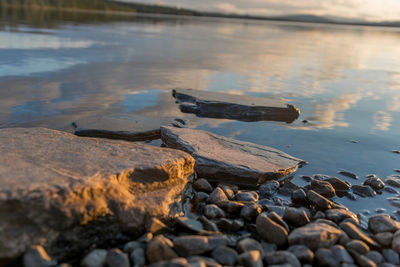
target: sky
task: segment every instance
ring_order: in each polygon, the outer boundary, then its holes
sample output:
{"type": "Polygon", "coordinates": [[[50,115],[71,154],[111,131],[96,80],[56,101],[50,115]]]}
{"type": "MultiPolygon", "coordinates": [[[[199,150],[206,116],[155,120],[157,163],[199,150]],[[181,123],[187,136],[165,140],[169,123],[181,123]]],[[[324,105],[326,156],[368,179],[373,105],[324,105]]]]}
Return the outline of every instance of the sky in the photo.
{"type": "Polygon", "coordinates": [[[174,6],[205,11],[213,11],[229,13],[235,13],[257,15],[265,15],[270,16],[292,14],[307,14],[361,19],[371,21],[400,20],[400,0],[229,0],[173,0],[123,0],[129,2],[138,2],[174,6]]]}

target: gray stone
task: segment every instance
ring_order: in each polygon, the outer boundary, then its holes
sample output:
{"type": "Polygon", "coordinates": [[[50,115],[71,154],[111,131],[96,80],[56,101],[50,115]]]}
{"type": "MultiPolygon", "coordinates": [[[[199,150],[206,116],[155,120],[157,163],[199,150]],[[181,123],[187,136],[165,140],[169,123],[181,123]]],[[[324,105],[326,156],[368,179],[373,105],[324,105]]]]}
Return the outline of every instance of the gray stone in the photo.
{"type": "Polygon", "coordinates": [[[142,248],[137,248],[133,250],[130,255],[130,258],[133,264],[133,266],[138,267],[136,266],[141,266],[145,265],[146,261],[145,254],[145,250],[142,248]]]}
{"type": "Polygon", "coordinates": [[[262,258],[262,257],[259,251],[257,250],[249,250],[251,251],[247,251],[239,255],[238,259],[238,263],[242,266],[247,267],[263,267],[262,258]]]}
{"type": "Polygon", "coordinates": [[[345,209],[330,209],[325,212],[326,217],[330,220],[334,221],[335,223],[339,223],[345,219],[347,218],[351,218],[353,220],[358,224],[358,220],[357,215],[350,211],[345,209]]]}
{"type": "Polygon", "coordinates": [[[392,245],[392,249],[398,253],[400,253],[400,230],[398,230],[398,232],[397,230],[393,236],[392,245]]]}
{"type": "Polygon", "coordinates": [[[342,170],[338,172],[340,174],[347,177],[355,179],[358,179],[358,176],[355,174],[349,171],[343,170],[342,170]]]}
{"type": "Polygon", "coordinates": [[[332,177],[325,180],[330,183],[333,187],[335,190],[346,191],[350,189],[350,184],[347,182],[340,179],[336,177],[332,177]]]}
{"type": "Polygon", "coordinates": [[[358,266],[363,267],[375,267],[377,266],[374,262],[364,255],[354,255],[355,260],[358,266]]]}
{"type": "Polygon", "coordinates": [[[273,212],[268,213],[268,215],[267,215],[269,218],[283,227],[289,232],[290,230],[288,225],[276,212],[272,211],[273,212]]]}
{"type": "Polygon", "coordinates": [[[340,262],[339,260],[330,249],[324,248],[319,248],[315,253],[315,260],[316,266],[338,267],[340,267],[340,262]]]}
{"type": "Polygon", "coordinates": [[[391,232],[393,233],[400,229],[400,223],[399,223],[391,218],[390,217],[389,215],[381,214],[380,215],[376,215],[371,217],[368,222],[368,228],[374,233],[387,232],[391,232]]]}
{"type": "Polygon", "coordinates": [[[173,240],[175,250],[177,251],[179,255],[185,257],[197,255],[201,255],[214,249],[219,246],[226,246],[230,241],[225,237],[213,236],[209,237],[203,236],[192,236],[184,236],[178,237],[173,240]]]}
{"type": "Polygon", "coordinates": [[[252,238],[247,238],[240,240],[237,244],[237,249],[239,253],[242,253],[255,250],[259,251],[261,254],[262,256],[263,254],[263,248],[261,244],[256,240],[252,238]]]}
{"type": "Polygon", "coordinates": [[[199,220],[202,224],[205,230],[211,231],[214,232],[219,232],[219,230],[216,224],[213,222],[209,220],[204,216],[201,216],[198,218],[199,220]]]}
{"type": "Polygon", "coordinates": [[[307,196],[303,189],[296,189],[298,190],[294,190],[291,195],[291,199],[292,203],[294,203],[302,205],[306,205],[308,201],[307,196]]]}
{"type": "Polygon", "coordinates": [[[346,244],[346,249],[350,251],[354,251],[360,254],[365,254],[369,252],[370,250],[370,249],[367,244],[366,245],[363,241],[357,240],[352,240],[352,241],[346,244]]]}
{"type": "Polygon", "coordinates": [[[130,264],[128,255],[122,252],[121,250],[117,249],[113,249],[109,251],[108,252],[106,258],[106,262],[109,267],[130,267],[130,264]]]}
{"type": "Polygon", "coordinates": [[[228,94],[225,93],[204,91],[188,89],[174,89],[172,94],[180,103],[180,110],[185,113],[193,113],[200,117],[221,118],[248,121],[259,121],[264,120],[281,121],[289,123],[297,119],[300,113],[299,109],[292,105],[284,103],[283,99],[275,98],[260,98],[248,96],[228,94]]]}
{"type": "Polygon", "coordinates": [[[378,243],[384,247],[391,247],[393,238],[393,233],[389,232],[382,232],[375,234],[373,237],[378,243]]]}
{"type": "Polygon", "coordinates": [[[202,256],[191,256],[187,258],[188,261],[191,265],[197,263],[195,262],[200,262],[205,264],[206,267],[221,267],[221,265],[214,259],[208,257],[202,256]]]}
{"type": "Polygon", "coordinates": [[[51,267],[56,266],[57,262],[51,259],[43,247],[39,245],[35,246],[32,246],[28,248],[23,257],[23,263],[25,267],[51,267]]]}
{"type": "Polygon", "coordinates": [[[385,261],[384,258],[381,253],[380,253],[376,251],[371,251],[364,255],[371,260],[376,264],[378,265],[384,262],[385,261]]]}
{"type": "Polygon", "coordinates": [[[196,191],[210,193],[213,191],[213,187],[211,185],[206,179],[202,178],[195,180],[193,184],[193,187],[196,191]]]}
{"type": "Polygon", "coordinates": [[[194,232],[196,232],[198,233],[204,230],[202,223],[194,219],[191,219],[187,217],[179,217],[175,220],[179,223],[178,224],[194,232]]]}
{"type": "Polygon", "coordinates": [[[296,227],[305,225],[310,222],[310,220],[307,214],[304,209],[288,207],[285,210],[285,212],[283,218],[289,225],[296,226],[296,227]]]}
{"type": "Polygon", "coordinates": [[[234,250],[228,247],[224,246],[219,246],[221,247],[217,247],[211,254],[213,258],[217,260],[217,262],[218,262],[223,265],[233,266],[236,262],[238,258],[238,253],[234,250]]]}
{"type": "Polygon", "coordinates": [[[159,262],[149,265],[149,267],[191,267],[191,266],[185,258],[175,258],[175,259],[164,261],[159,262]]]}
{"type": "Polygon", "coordinates": [[[96,249],[92,251],[83,258],[80,264],[83,267],[102,267],[106,265],[107,250],[103,249],[96,249]]]}
{"type": "Polygon", "coordinates": [[[373,197],[377,194],[376,193],[371,187],[364,185],[353,185],[351,188],[355,194],[356,194],[362,197],[373,197]]]}
{"type": "Polygon", "coordinates": [[[346,249],[341,245],[335,245],[330,248],[335,258],[341,263],[354,263],[354,261],[353,259],[346,249]]]}
{"type": "Polygon", "coordinates": [[[230,200],[234,198],[235,195],[238,191],[238,187],[235,185],[219,184],[218,186],[222,189],[230,200]]]}
{"type": "Polygon", "coordinates": [[[206,205],[204,210],[204,214],[207,218],[212,219],[225,217],[225,212],[216,205],[214,204],[208,204],[210,205],[206,205]]]}
{"type": "Polygon", "coordinates": [[[312,190],[309,190],[307,193],[307,197],[311,203],[315,205],[318,208],[322,210],[324,210],[329,209],[333,207],[333,202],[324,197],[316,192],[312,190]]]}
{"type": "Polygon", "coordinates": [[[312,263],[314,258],[314,253],[307,247],[303,245],[293,245],[288,248],[287,251],[292,253],[303,263],[312,263]]]}
{"type": "Polygon", "coordinates": [[[229,219],[223,218],[219,220],[218,219],[217,224],[218,228],[230,232],[236,232],[243,228],[244,226],[244,221],[240,219],[229,219]]]}
{"type": "Polygon", "coordinates": [[[283,177],[295,171],[298,165],[303,161],[278,150],[268,147],[224,137],[200,130],[188,129],[182,129],[170,127],[161,127],[162,140],[167,146],[185,151],[192,155],[196,161],[196,170],[199,176],[228,183],[232,183],[238,185],[257,185],[271,179],[275,179],[283,177]]]}
{"type": "Polygon", "coordinates": [[[130,253],[137,248],[141,248],[144,247],[144,244],[137,241],[131,241],[127,243],[126,243],[123,248],[123,251],[127,253],[130,253]]]}
{"type": "Polygon", "coordinates": [[[210,203],[214,204],[221,201],[225,201],[229,199],[228,198],[224,192],[220,187],[218,187],[214,189],[207,200],[208,203],[210,203]]]}
{"type": "Polygon", "coordinates": [[[329,182],[321,180],[314,180],[311,182],[311,186],[310,188],[321,195],[325,197],[330,198],[334,197],[336,195],[335,190],[331,184],[329,182]]]}
{"type": "Polygon", "coordinates": [[[241,217],[248,221],[252,221],[262,212],[262,208],[257,204],[253,202],[251,202],[247,204],[241,209],[240,215],[241,217]]]}
{"type": "Polygon", "coordinates": [[[287,243],[287,239],[288,233],[286,229],[271,219],[264,213],[262,213],[257,217],[256,222],[256,227],[257,231],[261,238],[262,238],[268,242],[270,242],[275,244],[279,246],[284,245],[287,243]]]}
{"type": "Polygon", "coordinates": [[[225,201],[221,201],[216,203],[217,207],[218,206],[227,212],[231,214],[238,213],[240,213],[241,209],[245,206],[245,204],[237,201],[231,201],[227,200],[225,201]]]}
{"type": "Polygon", "coordinates": [[[265,183],[261,185],[260,184],[259,190],[261,198],[262,197],[270,197],[275,194],[278,190],[280,186],[279,182],[272,180],[273,181],[268,181],[265,183]]]}
{"type": "Polygon", "coordinates": [[[383,251],[382,249],[382,254],[387,262],[388,262],[395,265],[400,265],[400,261],[399,254],[394,251],[395,250],[389,249],[384,249],[383,251]]]}
{"type": "Polygon", "coordinates": [[[310,223],[306,225],[295,229],[289,234],[288,239],[290,245],[304,245],[314,251],[319,248],[323,248],[330,247],[337,242],[341,235],[341,231],[338,229],[325,223],[310,223]]]}
{"type": "Polygon", "coordinates": [[[293,267],[301,267],[301,263],[293,253],[286,251],[276,251],[266,254],[264,257],[264,263],[269,266],[269,265],[288,264],[293,267]]]}
{"type": "Polygon", "coordinates": [[[370,177],[366,179],[363,184],[366,185],[370,186],[375,191],[383,189],[385,187],[385,183],[378,177],[370,177]]]}
{"type": "Polygon", "coordinates": [[[157,235],[159,236],[156,236],[148,243],[146,251],[147,261],[148,259],[149,263],[154,263],[160,261],[170,260],[178,257],[178,256],[173,249],[173,245],[172,241],[165,237],[161,235],[157,235]]]}
{"type": "Polygon", "coordinates": [[[155,234],[159,234],[167,231],[168,229],[168,227],[162,222],[158,219],[153,217],[149,219],[146,226],[146,231],[155,235],[155,234]]]}
{"type": "Polygon", "coordinates": [[[390,176],[386,178],[386,183],[391,186],[395,187],[400,188],[400,178],[395,176],[390,176]]]}
{"type": "Polygon", "coordinates": [[[236,200],[238,201],[249,202],[247,201],[255,202],[257,201],[259,197],[257,192],[253,191],[239,191],[236,195],[236,200]]]}
{"type": "Polygon", "coordinates": [[[377,243],[372,239],[364,233],[352,223],[348,222],[342,222],[341,224],[340,222],[340,227],[349,237],[353,239],[360,240],[367,244],[368,246],[379,247],[379,244],[377,243]]]}
{"type": "MultiPolygon", "coordinates": [[[[0,171],[0,215],[1,219],[0,236],[0,259],[13,258],[24,251],[27,245],[39,242],[42,238],[46,238],[46,248],[55,248],[56,239],[62,234],[73,240],[82,240],[82,242],[70,242],[78,252],[92,245],[93,241],[76,235],[79,231],[71,232],[74,228],[106,216],[112,222],[117,223],[127,231],[138,232],[144,229],[144,218],[150,216],[166,218],[176,216],[179,211],[183,190],[193,172],[194,161],[192,157],[184,152],[123,141],[91,138],[83,138],[67,133],[41,128],[14,128],[0,130],[0,160],[3,164],[0,171]]],[[[95,238],[102,243],[101,235],[95,238]]]]}

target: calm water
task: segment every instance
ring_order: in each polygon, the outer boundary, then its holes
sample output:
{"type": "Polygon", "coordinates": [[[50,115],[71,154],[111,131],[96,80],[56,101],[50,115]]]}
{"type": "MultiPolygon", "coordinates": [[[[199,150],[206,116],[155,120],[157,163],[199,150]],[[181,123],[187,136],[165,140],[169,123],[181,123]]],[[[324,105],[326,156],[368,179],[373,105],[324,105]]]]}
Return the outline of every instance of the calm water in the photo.
{"type": "MultiPolygon", "coordinates": [[[[220,134],[277,148],[297,157],[307,160],[309,164],[298,171],[294,182],[304,184],[298,175],[326,174],[335,176],[340,169],[351,170],[362,178],[358,181],[345,178],[353,184],[360,184],[367,174],[374,173],[383,178],[393,174],[395,169],[400,169],[400,155],[390,152],[400,148],[400,29],[252,21],[153,17],[137,17],[90,21],[67,18],[44,17],[40,22],[31,19],[3,17],[0,24],[0,127],[41,126],[70,131],[70,123],[79,118],[96,114],[119,114],[133,116],[170,116],[190,119],[191,126],[220,134]],[[302,113],[298,121],[291,124],[268,122],[244,122],[201,118],[181,113],[169,93],[175,87],[227,92],[264,97],[275,95],[283,97],[300,108],[302,113]]],[[[345,198],[336,200],[358,211],[369,209],[373,214],[376,208],[385,208],[392,213],[396,210],[385,198],[396,196],[385,193],[380,196],[352,201],[345,198]]]]}

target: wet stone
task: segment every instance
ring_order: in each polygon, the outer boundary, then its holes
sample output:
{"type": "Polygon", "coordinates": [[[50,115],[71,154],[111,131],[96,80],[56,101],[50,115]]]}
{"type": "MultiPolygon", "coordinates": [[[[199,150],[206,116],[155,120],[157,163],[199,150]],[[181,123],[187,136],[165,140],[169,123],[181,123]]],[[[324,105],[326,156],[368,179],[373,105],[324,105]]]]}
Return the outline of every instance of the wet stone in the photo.
{"type": "Polygon", "coordinates": [[[340,263],[337,257],[335,257],[335,256],[331,250],[326,248],[319,248],[315,253],[315,261],[318,267],[319,266],[336,267],[340,267],[340,263]]]}
{"type": "Polygon", "coordinates": [[[185,258],[175,258],[175,259],[164,261],[162,261],[149,265],[151,267],[190,267],[189,263],[188,262],[185,258]]]}
{"type": "Polygon", "coordinates": [[[191,256],[187,258],[187,259],[190,264],[195,264],[201,262],[199,263],[204,263],[206,267],[221,267],[220,263],[219,265],[216,260],[212,258],[203,256],[191,256]]]}
{"type": "Polygon", "coordinates": [[[331,250],[333,254],[340,263],[354,263],[354,261],[353,259],[346,249],[341,245],[336,245],[331,247],[331,250]]]}
{"type": "Polygon", "coordinates": [[[326,217],[330,220],[334,221],[335,223],[339,223],[345,219],[347,218],[351,218],[352,219],[358,224],[358,220],[357,215],[348,210],[342,209],[330,209],[325,212],[326,217]]]}
{"type": "Polygon", "coordinates": [[[299,186],[290,181],[287,181],[279,188],[278,193],[284,196],[291,196],[292,192],[300,188],[299,186]]]}
{"type": "Polygon", "coordinates": [[[366,179],[363,184],[369,186],[376,191],[383,189],[385,187],[385,183],[378,177],[370,177],[366,179]]]}
{"type": "Polygon", "coordinates": [[[391,247],[393,238],[393,233],[389,232],[381,232],[374,235],[374,240],[375,240],[381,245],[384,247],[391,247]]]}
{"type": "Polygon", "coordinates": [[[382,249],[382,254],[386,261],[390,263],[395,265],[399,265],[400,263],[400,261],[399,254],[394,251],[395,250],[389,249],[384,249],[383,251],[382,249]]]}
{"type": "Polygon", "coordinates": [[[309,190],[307,193],[307,198],[308,196],[309,201],[315,205],[320,209],[324,210],[332,208],[333,204],[331,201],[314,191],[313,190],[309,190]]]}
{"type": "Polygon", "coordinates": [[[150,263],[154,263],[160,261],[170,260],[178,257],[178,256],[173,249],[173,245],[172,241],[165,237],[161,235],[157,235],[159,236],[156,236],[149,242],[147,246],[146,253],[147,258],[150,263]]]}
{"type": "Polygon", "coordinates": [[[268,205],[267,207],[266,205],[266,210],[271,212],[275,212],[278,215],[282,217],[284,215],[285,207],[273,205],[268,205]]]}
{"type": "Polygon", "coordinates": [[[203,230],[204,230],[202,223],[196,220],[185,217],[179,217],[177,218],[176,219],[177,223],[185,228],[195,232],[200,232],[203,230]]]}
{"type": "Polygon", "coordinates": [[[374,197],[376,194],[374,190],[371,187],[363,185],[353,185],[351,188],[355,194],[356,194],[362,197],[374,197]]]}
{"type": "Polygon", "coordinates": [[[285,212],[283,217],[284,221],[293,226],[301,226],[305,225],[310,222],[310,220],[305,210],[299,208],[295,208],[287,207],[285,210],[285,212]]]}
{"type": "Polygon", "coordinates": [[[256,240],[252,238],[247,238],[240,240],[237,244],[237,249],[239,253],[243,253],[249,251],[256,250],[263,254],[263,249],[261,244],[256,240]]]}
{"type": "Polygon", "coordinates": [[[126,253],[130,253],[137,248],[140,248],[144,246],[143,244],[137,241],[131,241],[127,243],[126,243],[123,248],[123,251],[126,253]]]}
{"type": "Polygon", "coordinates": [[[221,184],[217,185],[222,189],[228,198],[229,199],[233,199],[235,195],[238,191],[238,187],[234,185],[230,185],[221,184]]]}
{"type": "Polygon", "coordinates": [[[221,201],[216,203],[217,206],[221,208],[227,212],[232,214],[237,213],[239,213],[241,210],[245,205],[246,204],[237,201],[233,201],[225,200],[226,201],[221,201]]]}
{"type": "Polygon", "coordinates": [[[202,224],[205,230],[211,231],[214,232],[219,232],[219,230],[216,224],[213,222],[209,220],[204,216],[201,216],[198,218],[199,220],[202,224]]]}
{"type": "Polygon", "coordinates": [[[393,233],[400,229],[400,224],[396,221],[392,219],[389,215],[379,214],[381,215],[376,215],[370,218],[368,222],[368,228],[374,233],[387,232],[391,232],[393,233]]]}
{"type": "Polygon", "coordinates": [[[381,253],[380,253],[376,251],[371,251],[369,252],[365,255],[365,256],[371,260],[376,264],[378,265],[379,264],[383,263],[385,261],[384,258],[381,253]]]}
{"type": "Polygon", "coordinates": [[[224,218],[219,220],[218,219],[217,224],[218,228],[230,232],[234,232],[238,231],[244,227],[244,221],[239,219],[228,219],[224,218]]]}
{"type": "Polygon", "coordinates": [[[390,176],[386,178],[386,183],[391,186],[395,187],[400,188],[400,178],[399,178],[395,176],[390,176]]]}
{"type": "Polygon", "coordinates": [[[314,179],[312,177],[305,175],[301,175],[300,178],[302,178],[304,181],[309,182],[310,182],[314,179]]]}
{"type": "Polygon", "coordinates": [[[289,266],[296,267],[301,267],[301,263],[293,253],[286,251],[275,251],[277,252],[272,252],[265,255],[264,258],[264,262],[267,266],[284,264],[288,264],[289,266]]]}
{"type": "Polygon", "coordinates": [[[23,257],[23,260],[24,266],[29,267],[52,267],[57,265],[56,261],[52,260],[42,246],[31,246],[25,253],[23,257]]]}
{"type": "Polygon", "coordinates": [[[193,186],[193,187],[196,191],[210,193],[213,191],[213,187],[211,185],[206,179],[202,178],[201,178],[194,181],[193,186]]]}
{"type": "Polygon", "coordinates": [[[257,193],[258,192],[252,191],[239,191],[236,195],[236,200],[238,201],[242,201],[246,202],[250,201],[255,202],[257,201],[259,197],[257,193]]]}
{"type": "Polygon", "coordinates": [[[130,264],[128,255],[124,253],[120,250],[118,249],[113,249],[109,251],[108,252],[106,258],[106,262],[108,266],[112,266],[112,267],[116,266],[121,267],[130,267],[130,264]]]}
{"type": "Polygon", "coordinates": [[[269,212],[267,216],[275,222],[282,226],[283,227],[289,232],[289,227],[287,223],[283,220],[281,216],[280,216],[275,212],[269,212]]]}
{"type": "Polygon", "coordinates": [[[360,254],[365,254],[369,252],[370,250],[370,248],[363,242],[359,240],[352,240],[352,241],[346,244],[346,249],[350,251],[354,251],[360,254]]]}
{"type": "Polygon", "coordinates": [[[303,263],[312,263],[314,258],[314,253],[307,247],[303,245],[295,245],[291,246],[286,250],[292,253],[303,263]]]}
{"type": "Polygon", "coordinates": [[[364,255],[354,255],[355,260],[358,266],[365,267],[375,267],[377,266],[374,262],[364,255]]]}
{"type": "Polygon", "coordinates": [[[208,203],[210,203],[214,204],[218,202],[228,200],[228,198],[224,192],[220,187],[218,187],[214,189],[207,200],[208,203]]]}
{"type": "Polygon", "coordinates": [[[206,205],[204,209],[204,214],[207,218],[212,219],[225,217],[226,216],[224,211],[216,205],[214,204],[208,204],[210,205],[206,205]]]}
{"type": "Polygon", "coordinates": [[[365,243],[369,246],[379,246],[379,245],[364,233],[353,224],[349,222],[342,222],[341,224],[340,222],[340,227],[350,238],[363,241],[365,243]]]}
{"type": "Polygon", "coordinates": [[[261,185],[260,184],[259,190],[260,196],[263,197],[270,197],[275,194],[278,190],[280,186],[279,182],[274,180],[270,181],[269,181],[261,185]]]}
{"type": "Polygon", "coordinates": [[[224,246],[219,246],[221,247],[217,247],[211,254],[214,259],[218,262],[223,265],[233,266],[236,262],[238,257],[238,253],[234,250],[228,247],[224,246]]]}
{"type": "Polygon", "coordinates": [[[92,251],[83,258],[80,264],[83,267],[101,267],[105,265],[106,264],[107,250],[103,249],[96,249],[92,251]]]}
{"type": "Polygon", "coordinates": [[[133,264],[133,266],[141,266],[145,265],[146,261],[145,254],[145,250],[142,248],[137,248],[130,254],[130,258],[133,264]]]}
{"type": "Polygon", "coordinates": [[[311,183],[311,189],[323,196],[329,198],[331,198],[335,196],[336,195],[335,190],[331,184],[329,182],[320,180],[313,180],[311,183]]]}
{"type": "Polygon", "coordinates": [[[298,189],[294,191],[293,191],[291,195],[291,201],[294,203],[302,205],[306,205],[308,200],[307,201],[307,196],[303,189],[298,189]]]}
{"type": "Polygon", "coordinates": [[[338,172],[340,174],[347,177],[355,179],[358,179],[358,176],[355,174],[349,171],[343,170],[342,170],[338,172]]]}
{"type": "Polygon", "coordinates": [[[249,250],[251,251],[247,251],[239,255],[238,260],[239,265],[246,267],[263,267],[262,258],[262,257],[259,251],[257,250],[249,250]]]}
{"type": "Polygon", "coordinates": [[[178,254],[184,257],[192,256],[197,255],[201,255],[214,249],[219,246],[223,246],[227,245],[229,241],[226,237],[222,236],[213,236],[209,237],[201,236],[196,236],[190,235],[192,236],[184,236],[178,237],[173,240],[174,247],[178,254]]]}
{"type": "Polygon", "coordinates": [[[288,242],[287,241],[288,233],[286,229],[271,219],[270,219],[264,212],[257,217],[256,222],[256,229],[261,238],[262,238],[268,242],[270,242],[275,244],[279,246],[284,245],[288,242]]]}
{"type": "Polygon", "coordinates": [[[164,232],[165,233],[168,229],[166,225],[158,219],[156,218],[151,218],[148,222],[146,226],[147,233],[148,232],[154,234],[159,234],[164,232]]]}
{"type": "Polygon", "coordinates": [[[257,204],[253,202],[247,204],[241,209],[240,216],[246,220],[251,221],[252,221],[262,212],[262,208],[257,204]]]}
{"type": "Polygon", "coordinates": [[[399,230],[395,232],[393,236],[392,244],[392,248],[395,252],[400,253],[400,230],[399,230]]]}

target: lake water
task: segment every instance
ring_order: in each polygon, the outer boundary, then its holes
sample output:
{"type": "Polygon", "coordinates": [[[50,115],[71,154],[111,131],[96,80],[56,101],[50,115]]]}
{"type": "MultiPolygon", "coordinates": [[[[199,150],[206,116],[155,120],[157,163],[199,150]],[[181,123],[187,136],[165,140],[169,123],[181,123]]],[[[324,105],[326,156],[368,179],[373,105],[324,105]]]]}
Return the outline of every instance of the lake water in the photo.
{"type": "MultiPolygon", "coordinates": [[[[373,173],[384,179],[400,167],[400,155],[391,152],[400,148],[400,29],[373,27],[340,26],[304,23],[297,23],[143,16],[134,17],[79,19],[71,15],[66,17],[42,16],[38,18],[12,17],[3,14],[0,25],[0,127],[41,126],[70,131],[72,121],[89,115],[118,114],[122,116],[173,117],[189,119],[190,126],[238,139],[274,147],[310,163],[296,172],[294,183],[305,185],[299,175],[325,174],[342,178],[354,184],[361,184],[367,174],[373,173]],[[301,114],[298,120],[290,124],[274,122],[243,122],[220,119],[197,118],[193,115],[181,113],[171,96],[172,88],[190,88],[264,97],[279,96],[300,108],[301,114]],[[342,169],[349,170],[361,177],[358,181],[340,176],[337,172],[342,169]]],[[[376,208],[384,208],[394,215],[396,209],[385,199],[396,195],[384,193],[373,198],[358,198],[355,202],[346,198],[334,199],[358,212],[367,209],[374,215],[376,208]]]]}

